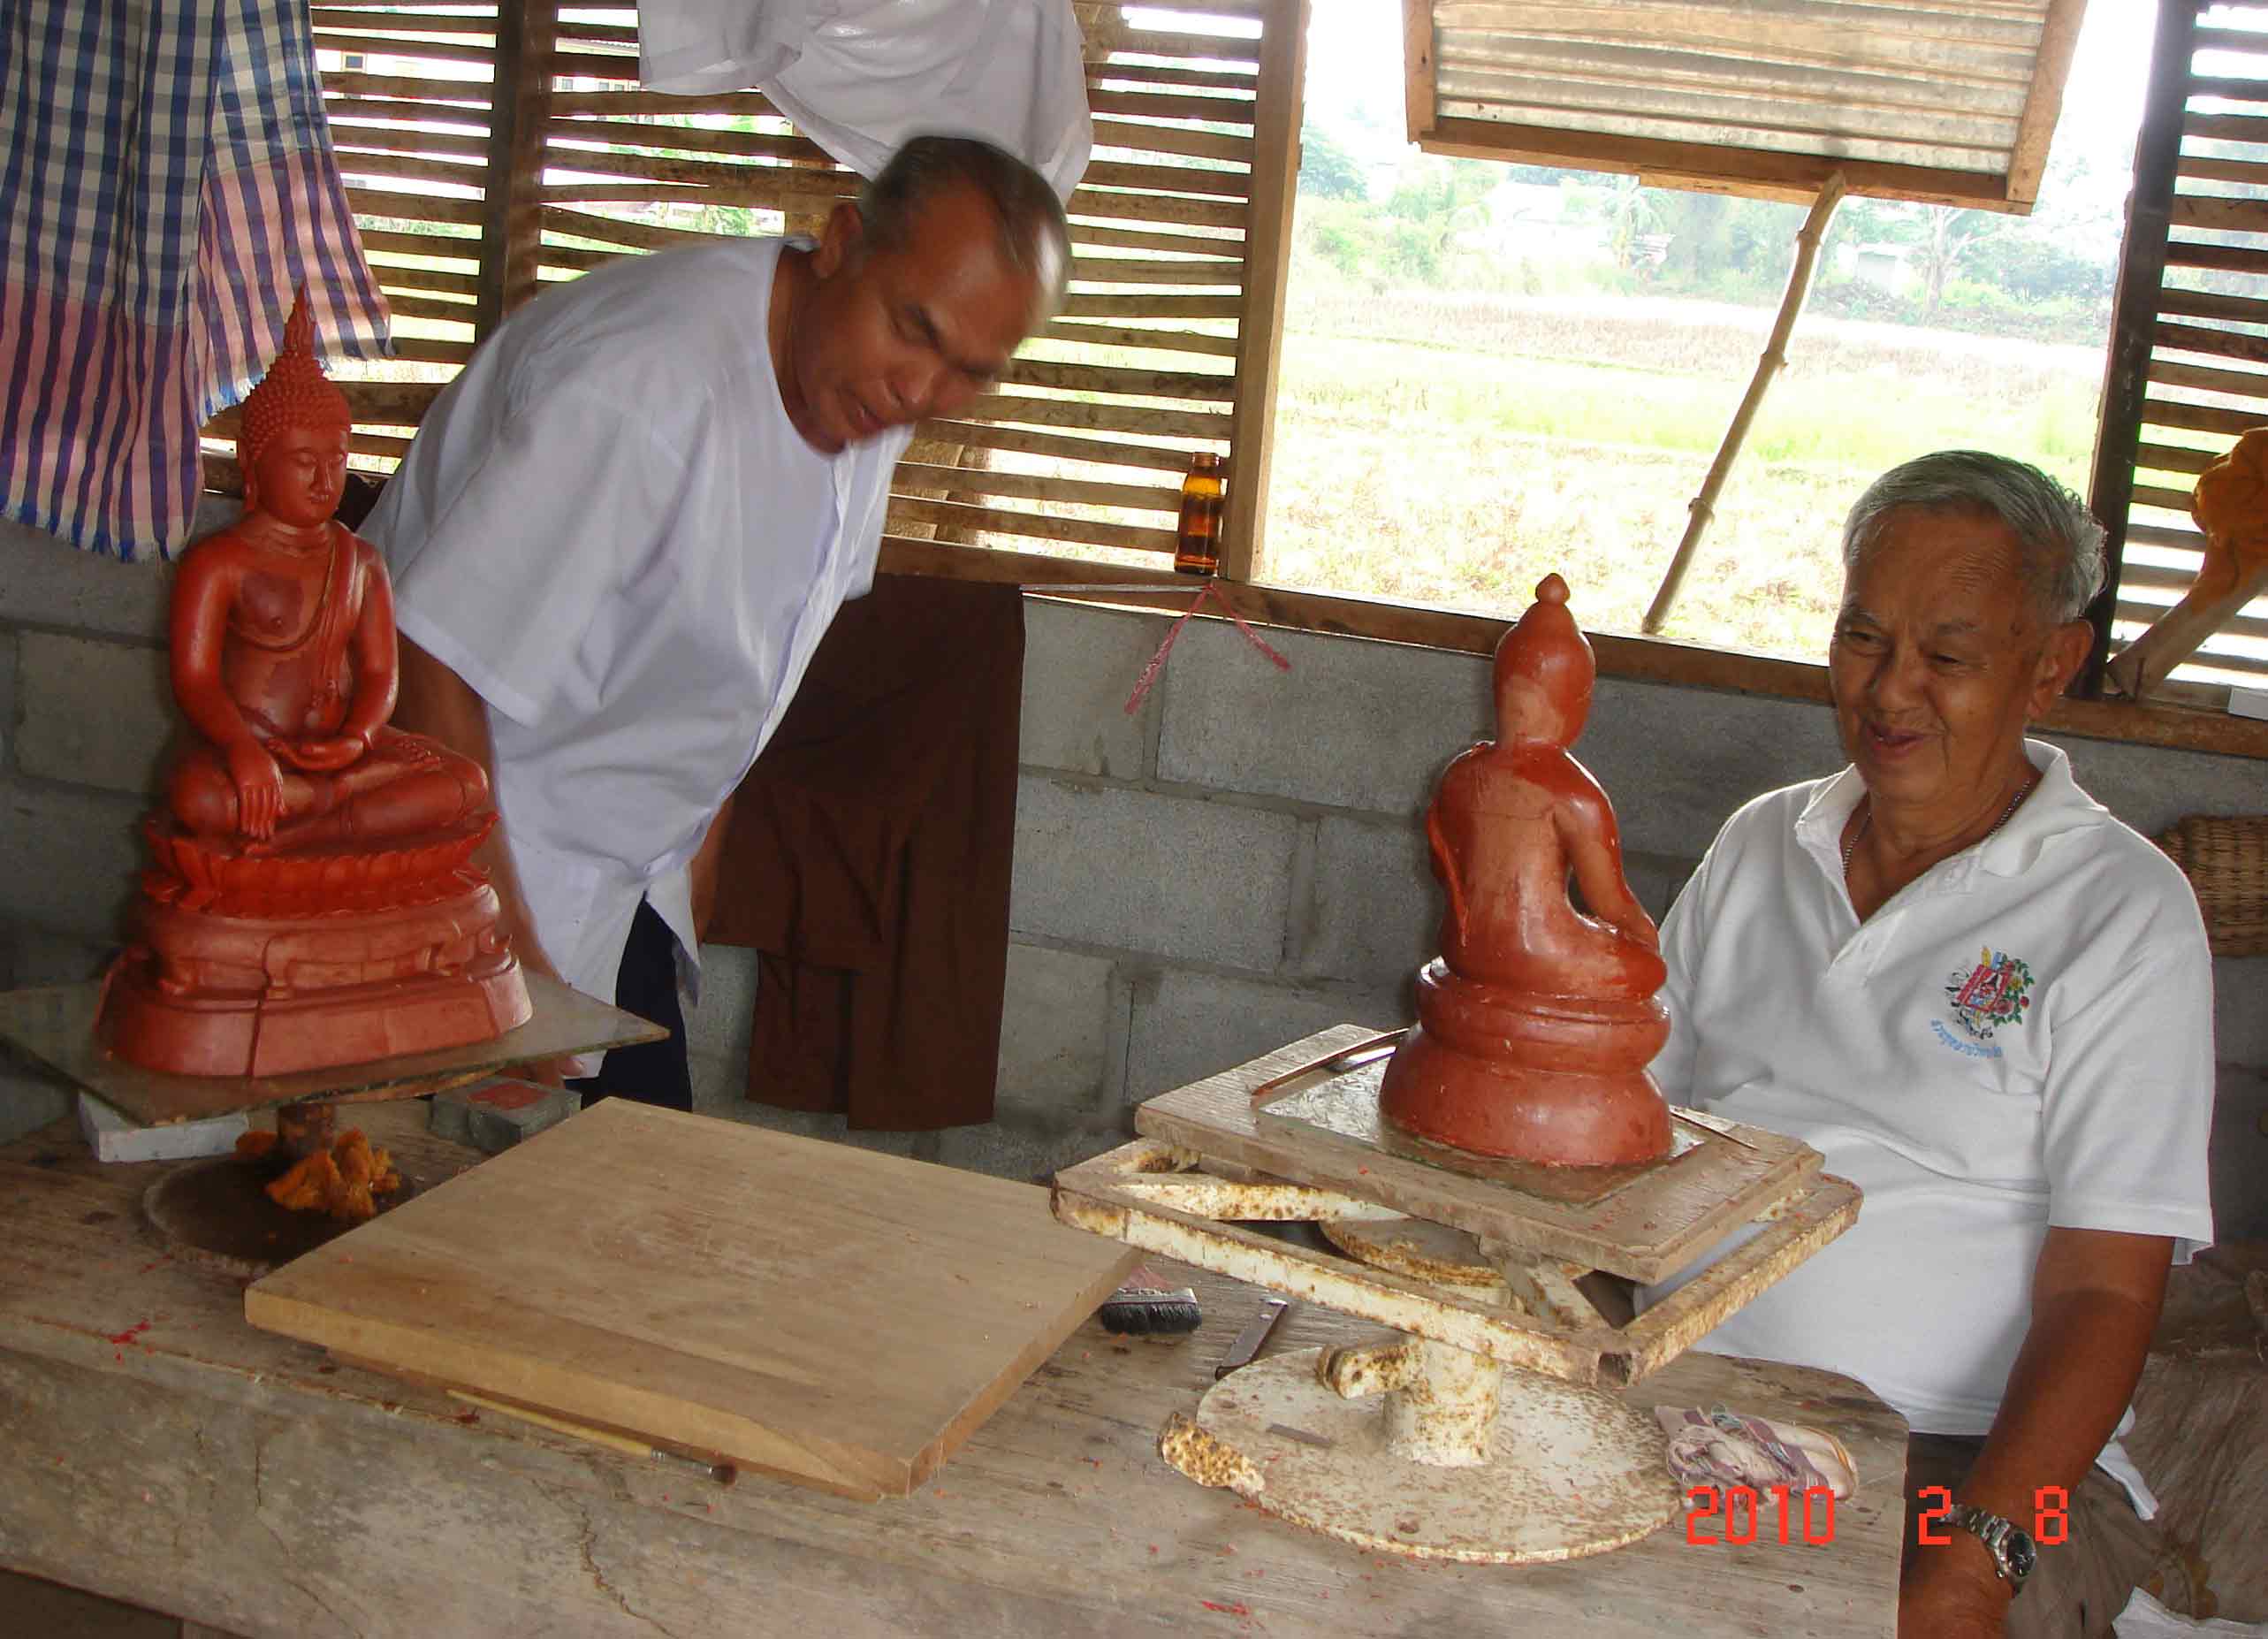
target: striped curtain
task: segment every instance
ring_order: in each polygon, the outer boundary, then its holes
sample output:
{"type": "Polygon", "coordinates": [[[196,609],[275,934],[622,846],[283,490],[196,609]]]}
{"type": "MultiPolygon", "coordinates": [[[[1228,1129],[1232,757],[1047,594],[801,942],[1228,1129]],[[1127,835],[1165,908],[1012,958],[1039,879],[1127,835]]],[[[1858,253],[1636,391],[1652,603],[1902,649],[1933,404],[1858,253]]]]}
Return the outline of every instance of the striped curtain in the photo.
{"type": "Polygon", "coordinates": [[[9,517],[124,560],[169,554],[184,544],[202,479],[198,429],[248,390],[278,347],[295,286],[304,281],[321,352],[331,357],[378,358],[388,353],[386,307],[362,255],[333,159],[304,0],[8,0],[0,50],[0,499],[9,517]]]}

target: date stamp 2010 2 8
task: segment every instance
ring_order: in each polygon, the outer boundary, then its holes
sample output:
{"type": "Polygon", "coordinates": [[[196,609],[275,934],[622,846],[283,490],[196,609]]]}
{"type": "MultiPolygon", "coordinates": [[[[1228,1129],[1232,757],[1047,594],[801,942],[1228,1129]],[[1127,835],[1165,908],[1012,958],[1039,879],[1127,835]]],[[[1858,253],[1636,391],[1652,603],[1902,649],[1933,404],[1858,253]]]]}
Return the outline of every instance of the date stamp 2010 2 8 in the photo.
{"type": "MultiPolygon", "coordinates": [[[[1835,1495],[1824,1485],[1795,1490],[1777,1483],[1762,1493],[1747,1486],[1724,1488],[1696,1486],[1686,1490],[1686,1542],[1696,1545],[1748,1546],[1760,1541],[1760,1509],[1766,1496],[1777,1503],[1776,1541],[1781,1544],[1830,1545],[1835,1538],[1835,1495]],[[1709,1520],[1722,1521],[1721,1531],[1704,1528],[1709,1520]]],[[[2051,1486],[2036,1490],[2032,1536],[2039,1547],[2060,1545],[2068,1539],[2068,1498],[2065,1488],[2051,1486]]],[[[1923,1487],[1917,1496],[1925,1503],[1934,1495],[1936,1503],[1918,1510],[1914,1516],[1917,1540],[1923,1545],[1942,1545],[1952,1540],[1945,1530],[1931,1528],[1945,1520],[1953,1506],[1950,1491],[1943,1486],[1923,1487]]]]}

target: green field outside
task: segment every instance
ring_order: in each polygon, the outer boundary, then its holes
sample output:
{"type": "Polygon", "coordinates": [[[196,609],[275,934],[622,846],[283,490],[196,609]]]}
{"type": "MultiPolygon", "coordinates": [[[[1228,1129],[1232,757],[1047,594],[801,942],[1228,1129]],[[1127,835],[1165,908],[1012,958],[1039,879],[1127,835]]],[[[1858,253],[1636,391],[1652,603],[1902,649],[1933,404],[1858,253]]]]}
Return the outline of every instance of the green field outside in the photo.
{"type": "MultiPolygon", "coordinates": [[[[1329,269],[1294,264],[1261,576],[1271,583],[1499,614],[1517,613],[1543,573],[1568,577],[1579,618],[1592,629],[1634,633],[1685,526],[1687,511],[1769,336],[1769,311],[1671,299],[1447,294],[1332,286],[1329,269]]],[[[1840,519],[1868,481],[1898,461],[1939,447],[1982,447],[2031,460],[2083,492],[2103,362],[2097,350],[1811,317],[1805,319],[1725,491],[1665,636],[1800,658],[1822,656],[1838,588],[1840,519]]]]}

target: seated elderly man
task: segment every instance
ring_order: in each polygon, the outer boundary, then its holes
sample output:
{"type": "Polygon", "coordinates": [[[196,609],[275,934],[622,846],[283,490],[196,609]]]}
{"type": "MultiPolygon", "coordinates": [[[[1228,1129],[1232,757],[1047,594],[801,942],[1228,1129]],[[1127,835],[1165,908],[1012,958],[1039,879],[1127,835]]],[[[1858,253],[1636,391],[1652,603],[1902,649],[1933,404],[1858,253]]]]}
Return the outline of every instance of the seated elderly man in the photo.
{"type": "Polygon", "coordinates": [[[1845,527],[1845,590],[1829,653],[1831,698],[1848,768],[1751,800],[1726,823],[1662,928],[1674,1032],[1653,1069],[1670,1099],[1803,1139],[1866,1193],[1857,1226],[1711,1334],[1709,1349],[1826,1367],[1861,1378],[1909,1421],[1908,1527],[1899,1632],[1914,1639],[1982,1635],[2102,1635],[2153,1562],[2152,1499],[2116,1443],[2157,1318],[2169,1268],[2211,1239],[2205,1163],[2212,1084],[2211,960],[2193,894],[2176,866],[2080,789],[2064,752],[2023,734],[2069,682],[2089,645],[2082,614],[2102,583],[2102,531],[2070,493],[2032,468],[1988,454],[1952,451],[1910,461],[1869,487],[1845,527]]]}

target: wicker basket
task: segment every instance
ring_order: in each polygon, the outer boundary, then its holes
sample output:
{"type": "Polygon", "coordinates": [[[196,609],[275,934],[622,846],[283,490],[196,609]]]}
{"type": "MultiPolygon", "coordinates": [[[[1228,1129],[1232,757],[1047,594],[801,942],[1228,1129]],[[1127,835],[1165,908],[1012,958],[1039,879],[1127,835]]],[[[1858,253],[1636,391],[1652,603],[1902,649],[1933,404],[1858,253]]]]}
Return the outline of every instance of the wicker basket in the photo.
{"type": "Polygon", "coordinates": [[[2214,955],[2236,957],[2268,954],[2268,816],[2213,817],[2194,816],[2181,820],[2155,841],[2183,870],[2196,894],[2214,955]]]}

